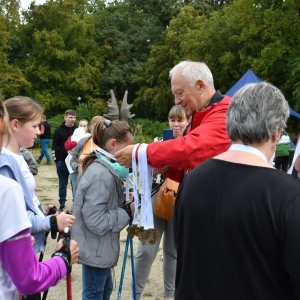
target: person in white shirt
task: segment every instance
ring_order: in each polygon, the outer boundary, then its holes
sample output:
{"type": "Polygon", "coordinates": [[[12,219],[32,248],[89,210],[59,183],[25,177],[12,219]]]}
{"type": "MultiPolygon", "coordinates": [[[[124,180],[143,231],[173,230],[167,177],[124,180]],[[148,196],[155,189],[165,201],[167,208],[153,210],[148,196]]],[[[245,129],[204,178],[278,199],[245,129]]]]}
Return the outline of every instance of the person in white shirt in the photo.
{"type": "MultiPolygon", "coordinates": [[[[52,286],[56,285],[67,273],[67,268],[78,260],[79,250],[76,242],[71,240],[70,247],[64,246],[62,240],[57,244],[56,251],[53,258],[43,263],[39,263],[32,247],[32,241],[30,233],[31,223],[27,215],[25,206],[23,188],[17,181],[13,179],[0,174],[0,204],[1,208],[0,213],[0,300],[18,300],[21,294],[33,294],[47,289],[52,286]]],[[[18,168],[17,163],[13,158],[1,153],[3,141],[3,135],[8,134],[7,114],[3,104],[0,100],[0,164],[9,159],[12,168],[18,168]]]]}

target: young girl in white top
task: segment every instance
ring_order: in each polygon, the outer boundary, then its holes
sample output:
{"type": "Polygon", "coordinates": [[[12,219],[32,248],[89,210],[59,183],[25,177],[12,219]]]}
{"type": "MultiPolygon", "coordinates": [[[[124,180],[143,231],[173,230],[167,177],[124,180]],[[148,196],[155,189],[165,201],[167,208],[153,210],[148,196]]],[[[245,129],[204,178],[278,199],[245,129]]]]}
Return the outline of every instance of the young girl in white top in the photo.
{"type": "Polygon", "coordinates": [[[28,211],[28,215],[32,224],[31,232],[35,238],[34,248],[36,252],[44,251],[45,231],[50,231],[54,233],[63,231],[65,227],[71,227],[74,221],[74,216],[63,213],[58,215],[46,216],[53,205],[49,205],[44,211],[38,199],[35,194],[35,180],[24,158],[20,153],[20,148],[23,147],[27,148],[32,147],[37,137],[40,133],[39,126],[40,121],[43,110],[41,106],[30,98],[22,96],[17,96],[4,101],[4,104],[7,110],[9,118],[9,126],[11,133],[4,136],[2,152],[14,157],[18,164],[23,174],[23,176],[27,184],[27,188],[31,197],[31,201],[26,201],[26,207],[28,211]]]}
{"type": "MultiPolygon", "coordinates": [[[[55,257],[43,263],[39,263],[35,254],[32,248],[32,242],[30,232],[31,223],[26,213],[23,188],[13,177],[13,173],[8,173],[12,178],[0,174],[0,204],[1,208],[0,213],[0,299],[11,300],[15,300],[19,299],[19,292],[26,294],[31,294],[46,290],[50,287],[55,285],[67,274],[67,267],[78,261],[78,256],[79,250],[75,241],[71,241],[70,245],[70,249],[66,252],[62,250],[62,240],[58,243],[55,257]]],[[[3,171],[5,166],[7,170],[14,170],[22,177],[21,173],[15,160],[5,154],[0,154],[0,171],[3,171]],[[6,161],[10,161],[8,165],[4,165],[6,161]]],[[[8,134],[7,114],[4,105],[0,101],[0,153],[4,135],[8,134]]]]}

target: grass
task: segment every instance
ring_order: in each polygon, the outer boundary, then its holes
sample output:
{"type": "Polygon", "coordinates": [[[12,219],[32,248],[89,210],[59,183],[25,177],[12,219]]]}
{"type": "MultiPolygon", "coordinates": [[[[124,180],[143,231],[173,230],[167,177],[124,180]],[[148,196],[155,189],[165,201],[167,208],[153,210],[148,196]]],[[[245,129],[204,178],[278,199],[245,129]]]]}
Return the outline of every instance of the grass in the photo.
{"type": "Polygon", "coordinates": [[[151,297],[154,295],[150,292],[145,292],[143,295],[143,297],[151,297]]]}
{"type": "Polygon", "coordinates": [[[47,179],[53,182],[58,182],[58,177],[54,177],[56,178],[49,178],[47,179]]]}

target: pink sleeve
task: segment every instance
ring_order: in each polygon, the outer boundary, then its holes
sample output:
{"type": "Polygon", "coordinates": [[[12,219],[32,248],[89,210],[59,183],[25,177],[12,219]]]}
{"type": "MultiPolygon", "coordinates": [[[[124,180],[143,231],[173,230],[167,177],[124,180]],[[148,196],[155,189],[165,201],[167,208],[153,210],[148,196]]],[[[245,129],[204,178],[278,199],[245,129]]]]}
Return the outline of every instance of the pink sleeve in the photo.
{"type": "Polygon", "coordinates": [[[32,294],[47,290],[49,288],[58,284],[61,279],[65,276],[67,271],[65,263],[60,257],[56,257],[44,262],[39,263],[31,244],[30,231],[31,230],[27,229],[20,232],[10,239],[0,243],[0,260],[4,268],[12,280],[12,281],[20,293],[25,294],[32,294]],[[21,237],[25,235],[27,237],[21,237]]]}

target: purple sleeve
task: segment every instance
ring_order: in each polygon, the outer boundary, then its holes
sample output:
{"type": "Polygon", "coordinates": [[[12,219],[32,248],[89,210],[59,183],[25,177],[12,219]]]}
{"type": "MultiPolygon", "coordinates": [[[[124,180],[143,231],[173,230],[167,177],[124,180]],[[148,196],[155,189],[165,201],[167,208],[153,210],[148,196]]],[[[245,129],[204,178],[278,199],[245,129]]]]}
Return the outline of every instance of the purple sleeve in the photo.
{"type": "Polygon", "coordinates": [[[25,294],[32,294],[40,292],[58,284],[61,279],[65,276],[67,271],[65,263],[60,257],[56,257],[44,262],[39,262],[31,244],[30,231],[31,230],[27,229],[20,232],[10,239],[0,243],[0,260],[12,281],[20,293],[25,294]],[[28,237],[21,237],[25,235],[28,237]]]}

